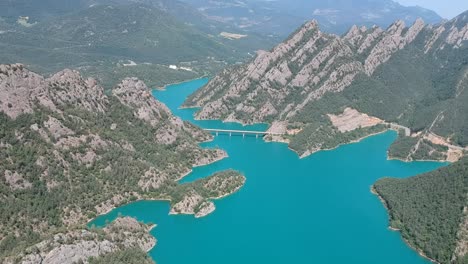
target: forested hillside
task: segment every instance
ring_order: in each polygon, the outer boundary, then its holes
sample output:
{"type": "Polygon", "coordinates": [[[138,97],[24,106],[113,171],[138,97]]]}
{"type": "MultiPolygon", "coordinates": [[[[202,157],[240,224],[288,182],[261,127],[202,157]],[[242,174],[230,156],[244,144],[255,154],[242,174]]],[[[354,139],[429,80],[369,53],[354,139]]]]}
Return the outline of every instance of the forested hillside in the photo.
{"type": "Polygon", "coordinates": [[[215,73],[227,65],[246,60],[256,49],[271,47],[276,40],[253,34],[244,35],[239,39],[228,39],[220,33],[230,30],[224,25],[206,18],[196,10],[181,2],[164,0],[145,1],[111,0],[48,1],[42,2],[23,0],[13,3],[0,3],[0,60],[4,63],[22,63],[43,74],[51,74],[64,68],[78,69],[85,75],[97,78],[108,88],[115,86],[123,74],[133,73],[125,76],[135,76],[145,80],[152,86],[159,86],[215,73]],[[174,64],[178,69],[168,67],[174,64]]]}
{"type": "MultiPolygon", "coordinates": [[[[79,249],[89,247],[86,241],[93,241],[98,246],[103,236],[73,231],[77,229],[83,229],[89,220],[119,205],[140,199],[161,199],[170,201],[174,213],[192,214],[201,217],[213,211],[214,205],[211,200],[231,193],[239,189],[245,181],[244,177],[233,171],[221,172],[202,180],[180,186],[177,181],[191,171],[192,167],[211,163],[225,157],[227,153],[218,149],[201,149],[197,143],[212,139],[210,135],[172,115],[166,106],[154,99],[146,85],[137,79],[126,79],[114,88],[111,95],[104,95],[104,89],[93,79],[84,79],[77,71],[65,70],[46,78],[29,71],[22,65],[0,65],[0,185],[2,200],[0,207],[0,263],[39,257],[30,249],[39,248],[42,258],[60,258],[65,250],[79,256],[76,261],[106,253],[79,249]],[[61,233],[70,239],[59,239],[53,234],[61,233]],[[80,257],[81,252],[88,252],[95,255],[84,255],[80,257]],[[75,249],[67,249],[67,245],[75,245],[75,249]]],[[[107,253],[143,244],[133,243],[116,244],[107,253]]],[[[147,251],[151,246],[140,248],[147,251]]],[[[111,228],[108,233],[113,236],[111,228]]]]}
{"type": "Polygon", "coordinates": [[[442,263],[468,263],[468,235],[467,231],[468,217],[468,159],[465,159],[445,168],[432,172],[407,179],[399,179],[385,178],[380,180],[374,185],[374,189],[383,200],[390,214],[390,226],[400,231],[404,239],[413,247],[421,251],[428,257],[442,263]]]}

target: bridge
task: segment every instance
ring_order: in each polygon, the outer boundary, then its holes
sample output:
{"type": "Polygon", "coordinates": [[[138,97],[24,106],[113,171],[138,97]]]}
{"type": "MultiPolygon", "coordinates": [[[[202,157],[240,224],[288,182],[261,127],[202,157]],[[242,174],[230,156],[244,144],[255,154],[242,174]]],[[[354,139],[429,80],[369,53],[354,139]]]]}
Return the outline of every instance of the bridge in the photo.
{"type": "Polygon", "coordinates": [[[244,137],[247,135],[254,135],[258,138],[259,136],[274,135],[281,135],[283,134],[264,131],[258,131],[240,130],[220,129],[203,129],[208,132],[215,133],[217,137],[220,133],[227,134],[229,134],[229,136],[236,135],[241,135],[244,137]]]}

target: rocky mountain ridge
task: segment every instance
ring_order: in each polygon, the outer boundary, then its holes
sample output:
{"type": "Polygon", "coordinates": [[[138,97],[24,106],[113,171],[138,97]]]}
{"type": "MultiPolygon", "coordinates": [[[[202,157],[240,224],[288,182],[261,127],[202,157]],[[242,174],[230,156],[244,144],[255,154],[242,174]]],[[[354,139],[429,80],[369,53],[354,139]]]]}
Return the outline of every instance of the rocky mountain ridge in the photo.
{"type": "MultiPolygon", "coordinates": [[[[321,32],[316,21],[308,22],[285,41],[270,51],[260,51],[255,59],[244,65],[227,69],[212,79],[204,88],[199,90],[186,101],[185,106],[202,108],[195,116],[200,119],[218,119],[249,124],[253,123],[278,121],[285,122],[290,126],[302,129],[300,134],[292,138],[305,137],[304,132],[311,133],[312,128],[307,129],[310,123],[320,123],[315,129],[321,130],[323,126],[332,127],[334,136],[338,135],[326,115],[342,113],[345,108],[349,107],[384,120],[410,127],[415,133],[428,128],[440,112],[429,114],[433,119],[420,126],[414,125],[413,117],[414,105],[440,97],[434,93],[451,93],[443,98],[441,104],[464,97],[466,84],[466,43],[468,39],[468,23],[467,14],[465,13],[452,20],[438,25],[427,25],[419,18],[411,27],[406,27],[404,21],[397,21],[385,30],[375,26],[370,28],[353,26],[345,35],[339,36],[321,32]],[[381,111],[379,107],[385,109],[392,107],[392,100],[398,100],[397,95],[387,98],[372,91],[371,82],[381,82],[380,86],[387,86],[384,90],[398,90],[397,86],[409,86],[403,82],[414,77],[403,75],[409,72],[398,72],[398,79],[388,76],[392,69],[386,71],[382,70],[394,64],[400,64],[409,60],[409,56],[414,56],[417,63],[411,70],[423,72],[413,78],[428,79],[423,74],[435,79],[425,87],[417,87],[417,82],[405,92],[396,91],[395,93],[409,93],[409,97],[402,97],[409,102],[395,108],[390,115],[381,111]],[[449,80],[440,73],[452,69],[449,80]],[[426,89],[431,98],[422,98],[426,89]],[[457,87],[457,92],[453,91],[445,86],[457,87]],[[456,61],[448,61],[456,56],[456,61]],[[364,91],[364,86],[371,91],[364,91]],[[375,104],[380,101],[381,107],[375,104]],[[430,76],[431,71],[436,73],[430,76]]],[[[435,133],[453,142],[454,133],[460,138],[465,138],[465,128],[456,127],[450,131],[436,131],[435,133]]],[[[301,155],[321,148],[322,142],[308,142],[308,149],[296,149],[291,145],[301,155]]],[[[453,144],[463,147],[468,143],[464,139],[453,144]]],[[[443,122],[437,121],[436,126],[444,127],[443,122]]],[[[461,109],[451,109],[446,112],[456,112],[461,109]]],[[[357,135],[350,137],[356,139],[357,135]]]]}

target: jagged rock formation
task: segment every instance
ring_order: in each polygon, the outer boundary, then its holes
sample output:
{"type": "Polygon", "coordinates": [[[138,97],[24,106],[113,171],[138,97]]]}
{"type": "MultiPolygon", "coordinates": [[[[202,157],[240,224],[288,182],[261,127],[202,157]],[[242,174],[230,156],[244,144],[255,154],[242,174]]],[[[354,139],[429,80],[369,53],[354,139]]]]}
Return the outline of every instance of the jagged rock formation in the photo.
{"type": "MultiPolygon", "coordinates": [[[[58,232],[76,241],[65,247],[60,246],[53,250],[52,258],[48,258],[49,251],[45,249],[30,256],[31,263],[43,258],[43,263],[59,263],[65,258],[77,261],[79,256],[93,256],[111,252],[121,248],[118,244],[112,242],[95,242],[95,235],[86,232],[62,233],[67,229],[83,226],[98,214],[104,213],[117,206],[139,199],[161,199],[170,200],[176,208],[180,198],[195,193],[206,206],[183,212],[203,216],[212,212],[211,199],[219,198],[211,193],[229,194],[239,189],[244,183],[243,176],[231,171],[214,175],[212,179],[219,184],[201,188],[205,181],[181,185],[176,182],[189,173],[193,167],[209,164],[228,156],[221,149],[203,149],[197,144],[212,139],[210,134],[174,116],[166,106],[155,99],[146,85],[138,79],[126,78],[113,90],[111,95],[106,95],[103,88],[93,79],[84,79],[77,71],[65,70],[45,78],[26,69],[20,64],[0,65],[0,194],[2,201],[0,208],[0,261],[21,252],[58,232]]],[[[134,239],[124,246],[146,248],[134,239]]]]}
{"type": "MultiPolygon", "coordinates": [[[[440,25],[426,25],[420,18],[408,28],[403,21],[397,21],[385,30],[376,26],[370,28],[354,26],[343,36],[322,33],[315,21],[307,22],[287,40],[270,51],[260,51],[255,59],[248,64],[227,69],[215,77],[204,87],[191,96],[184,105],[188,107],[202,107],[195,117],[202,119],[217,119],[245,123],[282,121],[303,131],[290,141],[291,147],[301,155],[309,154],[323,147],[327,133],[332,133],[334,137],[345,137],[342,132],[332,127],[328,116],[342,113],[347,108],[353,108],[362,113],[393,123],[397,123],[410,128],[415,133],[431,128],[431,132],[445,138],[453,145],[457,145],[463,149],[468,143],[467,123],[468,119],[462,99],[466,97],[466,64],[468,60],[467,41],[468,18],[466,13],[440,25]],[[449,116],[459,119],[459,126],[449,122],[449,116]],[[432,125],[439,113],[444,114],[432,125]]],[[[448,153],[429,146],[430,150],[423,150],[428,159],[447,159],[448,153]]],[[[418,158],[410,155],[409,159],[418,158]]]]}

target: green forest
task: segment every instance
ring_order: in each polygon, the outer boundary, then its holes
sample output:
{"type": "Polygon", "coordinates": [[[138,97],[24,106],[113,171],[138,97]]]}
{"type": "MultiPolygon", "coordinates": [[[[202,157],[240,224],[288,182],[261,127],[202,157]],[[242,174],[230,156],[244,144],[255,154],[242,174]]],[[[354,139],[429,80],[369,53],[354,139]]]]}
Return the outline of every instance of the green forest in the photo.
{"type": "MultiPolygon", "coordinates": [[[[454,164],[422,175],[405,179],[385,178],[375,183],[374,188],[377,193],[384,200],[390,216],[390,227],[400,230],[403,238],[414,248],[420,249],[425,255],[442,263],[450,263],[457,244],[457,236],[463,217],[463,209],[467,206],[468,180],[468,159],[466,158],[454,164]]],[[[458,263],[467,263],[466,259],[457,259],[458,263]]]]}

